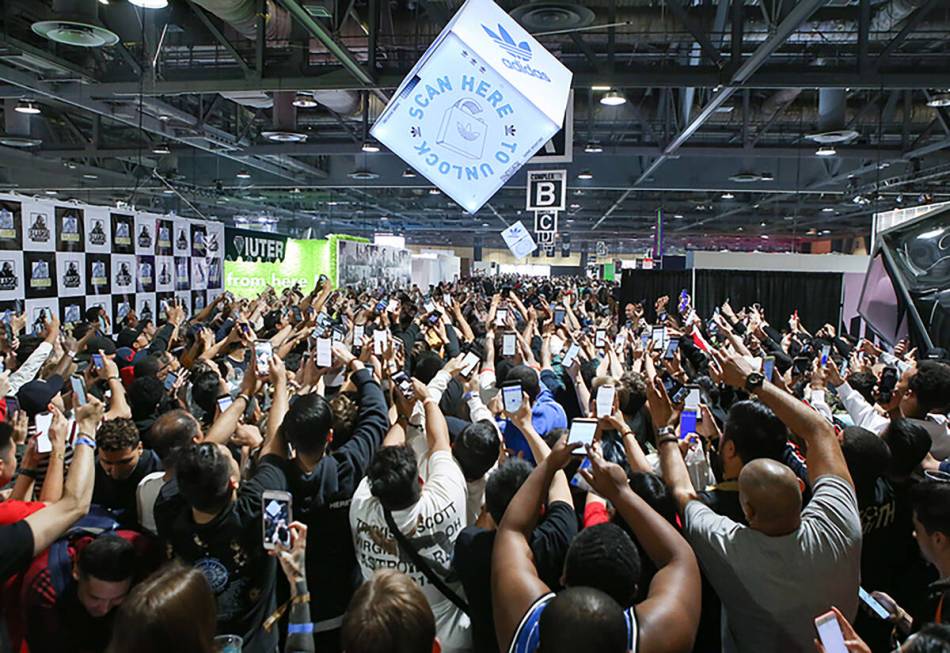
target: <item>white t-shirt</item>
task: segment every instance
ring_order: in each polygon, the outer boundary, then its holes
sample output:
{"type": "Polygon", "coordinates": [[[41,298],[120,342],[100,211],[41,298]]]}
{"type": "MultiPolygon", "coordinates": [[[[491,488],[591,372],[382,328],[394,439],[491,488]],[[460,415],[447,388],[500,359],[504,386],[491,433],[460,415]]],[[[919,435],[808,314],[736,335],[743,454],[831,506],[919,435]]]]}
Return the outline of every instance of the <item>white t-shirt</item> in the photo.
{"type": "MultiPolygon", "coordinates": [[[[466,524],[467,487],[462,473],[449,451],[436,451],[427,460],[427,472],[419,501],[411,508],[392,512],[393,518],[400,530],[433,570],[459,595],[463,595],[461,584],[451,580],[450,572],[455,540],[466,524]]],[[[411,576],[421,588],[429,602],[435,618],[437,633],[444,652],[472,650],[470,619],[434,586],[399,549],[398,543],[387,526],[381,503],[371,495],[368,479],[364,478],[354,494],[350,509],[350,520],[356,554],[364,579],[370,579],[375,569],[394,568],[411,576]]]]}
{"type": "Polygon", "coordinates": [[[166,482],[164,478],[165,472],[157,471],[147,475],[140,480],[136,490],[137,511],[140,525],[150,533],[157,534],[157,528],[154,517],[154,506],[160,491],[166,482]]]}

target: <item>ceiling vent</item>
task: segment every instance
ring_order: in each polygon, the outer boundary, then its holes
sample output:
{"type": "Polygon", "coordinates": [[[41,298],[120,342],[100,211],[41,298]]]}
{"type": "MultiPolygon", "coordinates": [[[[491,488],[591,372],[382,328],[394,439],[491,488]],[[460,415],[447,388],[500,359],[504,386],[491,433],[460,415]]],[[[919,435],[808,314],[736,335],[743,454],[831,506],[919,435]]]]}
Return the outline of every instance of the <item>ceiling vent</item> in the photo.
{"type": "Polygon", "coordinates": [[[79,47],[94,48],[116,45],[119,41],[118,35],[102,26],[98,19],[98,0],[53,0],[53,10],[54,20],[38,21],[32,25],[32,29],[36,34],[57,43],[79,47]]]}
{"type": "Polygon", "coordinates": [[[535,33],[568,30],[574,30],[590,26],[594,22],[595,16],[593,11],[584,6],[567,2],[546,2],[542,1],[516,7],[511,11],[511,15],[530,33],[535,33]]]}

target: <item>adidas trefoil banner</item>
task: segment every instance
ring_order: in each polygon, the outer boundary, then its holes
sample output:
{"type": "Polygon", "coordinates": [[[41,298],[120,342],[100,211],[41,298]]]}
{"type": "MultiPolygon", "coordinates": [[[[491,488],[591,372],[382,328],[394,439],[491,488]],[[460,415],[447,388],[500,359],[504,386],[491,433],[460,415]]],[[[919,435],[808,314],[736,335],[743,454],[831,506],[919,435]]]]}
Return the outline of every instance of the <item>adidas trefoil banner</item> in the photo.
{"type": "Polygon", "coordinates": [[[573,74],[492,0],[467,0],[403,81],[384,111],[371,130],[371,134],[470,213],[476,213],[563,125],[573,74]]]}

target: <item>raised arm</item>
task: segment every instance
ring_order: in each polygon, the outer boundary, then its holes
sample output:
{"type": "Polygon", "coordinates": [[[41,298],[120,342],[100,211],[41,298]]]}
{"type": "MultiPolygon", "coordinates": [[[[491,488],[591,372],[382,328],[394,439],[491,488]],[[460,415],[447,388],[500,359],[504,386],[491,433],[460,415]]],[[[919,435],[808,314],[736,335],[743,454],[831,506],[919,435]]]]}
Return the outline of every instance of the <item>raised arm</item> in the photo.
{"type": "Polygon", "coordinates": [[[239,393],[234,402],[222,413],[218,417],[205,434],[204,440],[218,444],[227,444],[234,432],[250,401],[257,389],[259,382],[256,376],[257,370],[257,361],[255,352],[252,347],[250,360],[243,376],[239,393]]]}
{"type": "MultiPolygon", "coordinates": [[[[95,452],[94,448],[96,432],[103,414],[103,405],[94,396],[89,396],[87,404],[76,410],[77,436],[73,457],[65,484],[65,491],[61,500],[30,515],[25,520],[31,530],[34,542],[34,556],[46,549],[76,521],[88,512],[91,501],[94,483],[95,452]]],[[[68,429],[68,422],[58,410],[54,410],[54,418],[51,429],[68,429]]]]}
{"type": "Polygon", "coordinates": [[[451,445],[446,421],[436,401],[432,399],[425,384],[413,378],[413,385],[416,395],[416,399],[422,403],[425,414],[426,434],[429,454],[439,451],[451,451],[451,445]]]}
{"type": "Polygon", "coordinates": [[[536,600],[551,590],[538,576],[529,540],[530,536],[536,525],[548,490],[555,476],[571,460],[571,450],[562,439],[551,454],[542,460],[510,501],[497,531],[492,555],[491,580],[494,620],[499,650],[507,651],[518,624],[531,606],[536,600]]]}
{"type": "MultiPolygon", "coordinates": [[[[813,484],[818,477],[827,474],[839,476],[853,485],[849,471],[832,425],[817,412],[767,381],[753,391],[760,401],[769,407],[792,432],[805,440],[807,447],[806,460],[810,479],[813,484]]],[[[743,357],[720,350],[713,350],[713,355],[722,372],[723,381],[737,388],[745,388],[747,380],[754,371],[751,365],[743,357]]]]}
{"type": "Polygon", "coordinates": [[[590,471],[582,470],[582,474],[595,491],[612,503],[630,527],[639,543],[658,569],[650,584],[647,599],[637,605],[638,622],[641,630],[640,653],[670,653],[691,650],[700,616],[700,573],[695,557],[689,545],[670,524],[630,489],[626,474],[618,465],[606,462],[598,452],[588,449],[591,462],[590,471]]]}

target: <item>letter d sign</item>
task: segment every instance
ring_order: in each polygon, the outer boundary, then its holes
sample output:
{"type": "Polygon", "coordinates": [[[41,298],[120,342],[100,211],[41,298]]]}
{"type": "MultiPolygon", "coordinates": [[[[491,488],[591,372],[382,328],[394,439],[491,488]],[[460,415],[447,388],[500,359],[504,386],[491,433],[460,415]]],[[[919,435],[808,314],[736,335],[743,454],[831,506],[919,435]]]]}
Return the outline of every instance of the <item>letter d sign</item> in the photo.
{"type": "Polygon", "coordinates": [[[527,197],[526,210],[531,211],[562,211],[566,209],[566,169],[557,171],[528,171],[527,197]]]}

